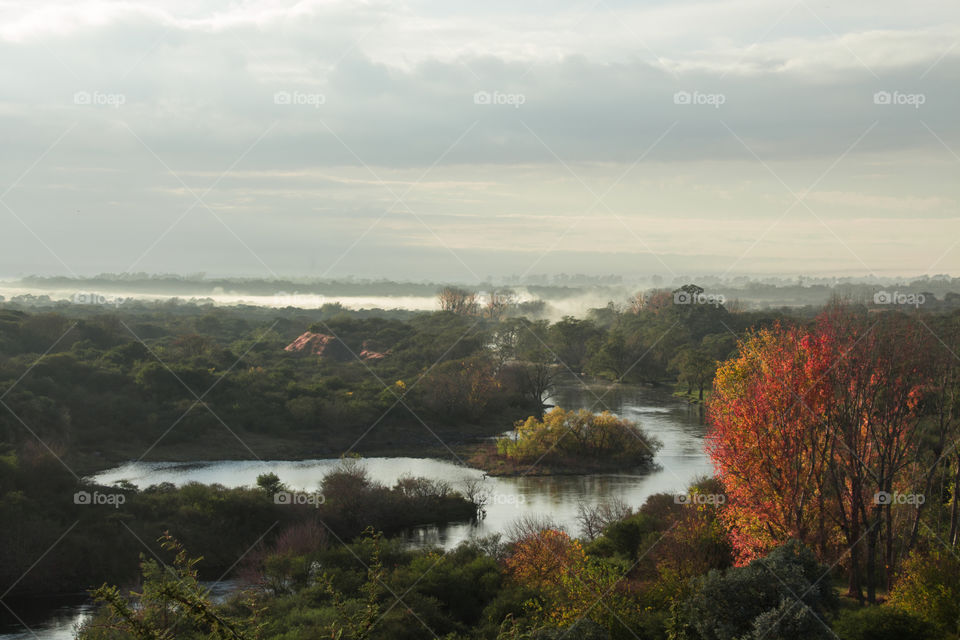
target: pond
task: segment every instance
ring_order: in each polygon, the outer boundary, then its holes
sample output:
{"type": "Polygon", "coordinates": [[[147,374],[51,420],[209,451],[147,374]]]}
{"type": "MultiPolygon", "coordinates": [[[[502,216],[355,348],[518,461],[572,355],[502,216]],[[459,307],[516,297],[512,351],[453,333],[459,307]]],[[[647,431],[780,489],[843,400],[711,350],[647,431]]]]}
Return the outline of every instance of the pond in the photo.
{"type": "MultiPolygon", "coordinates": [[[[682,492],[694,478],[713,472],[703,446],[704,428],[698,408],[677,399],[662,389],[622,385],[609,386],[578,384],[559,388],[549,403],[566,408],[608,409],[622,417],[634,420],[664,444],[656,457],[656,470],[576,476],[533,476],[483,479],[484,490],[488,497],[485,518],[477,523],[462,523],[439,527],[422,527],[409,532],[406,538],[410,545],[435,545],[450,548],[467,539],[508,531],[511,524],[523,517],[549,518],[573,535],[578,535],[577,512],[580,503],[592,505],[617,497],[633,507],[639,507],[648,496],[658,492],[682,492]]],[[[97,474],[90,479],[108,485],[125,479],[141,487],[168,481],[178,485],[189,482],[218,483],[228,486],[254,485],[259,473],[274,472],[290,487],[303,490],[315,490],[324,474],[337,465],[339,460],[275,461],[236,460],[186,463],[132,462],[97,474]]],[[[86,602],[60,603],[53,607],[32,601],[21,610],[34,612],[29,621],[18,612],[32,633],[6,611],[0,611],[0,640],[31,638],[50,640],[72,638],[72,626],[89,613],[86,602]]],[[[483,472],[468,468],[452,457],[445,459],[399,457],[366,459],[363,463],[372,479],[391,485],[402,475],[416,475],[447,481],[455,488],[469,478],[482,478],[483,472]]]]}

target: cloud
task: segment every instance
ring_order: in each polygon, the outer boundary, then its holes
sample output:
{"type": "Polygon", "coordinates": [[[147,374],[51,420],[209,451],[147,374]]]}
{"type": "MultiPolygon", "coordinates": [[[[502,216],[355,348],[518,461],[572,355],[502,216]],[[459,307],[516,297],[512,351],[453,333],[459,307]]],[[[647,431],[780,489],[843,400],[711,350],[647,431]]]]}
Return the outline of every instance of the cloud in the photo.
{"type": "Polygon", "coordinates": [[[384,248],[429,250],[454,262],[449,251],[470,252],[479,271],[501,267],[497,249],[520,255],[552,250],[578,256],[575,270],[604,269],[620,260],[587,260],[586,254],[661,252],[724,270],[737,255],[765,256],[743,266],[801,268],[825,258],[863,270],[863,263],[917,270],[937,225],[957,214],[958,90],[953,80],[960,64],[960,8],[924,1],[906,16],[898,2],[823,4],[811,2],[600,2],[593,11],[580,3],[535,1],[462,6],[444,2],[395,3],[326,1],[234,3],[49,2],[0,6],[0,56],[17,62],[0,68],[1,173],[14,186],[6,197],[15,231],[4,238],[0,273],[43,265],[120,271],[143,254],[160,270],[260,269],[333,262],[347,246],[384,273],[396,273],[384,248]],[[817,248],[841,238],[850,247],[871,236],[863,220],[901,221],[907,213],[917,218],[896,234],[906,249],[877,254],[869,260],[817,248]],[[790,234],[757,238],[786,211],[790,234]],[[709,247],[690,239],[703,232],[714,239],[709,247]],[[557,240],[582,215],[586,225],[557,240]],[[641,228],[639,244],[623,223],[641,228]],[[831,222],[827,229],[805,207],[831,222]]]}

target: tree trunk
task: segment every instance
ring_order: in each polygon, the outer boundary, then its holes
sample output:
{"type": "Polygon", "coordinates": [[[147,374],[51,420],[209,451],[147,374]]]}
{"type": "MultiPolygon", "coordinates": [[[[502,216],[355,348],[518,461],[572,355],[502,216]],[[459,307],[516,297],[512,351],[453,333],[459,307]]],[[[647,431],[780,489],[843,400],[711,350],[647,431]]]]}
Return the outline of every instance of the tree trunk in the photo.
{"type": "Polygon", "coordinates": [[[885,577],[885,588],[889,594],[892,585],[893,577],[892,575],[894,563],[893,531],[892,510],[891,505],[887,505],[884,510],[886,530],[886,538],[885,561],[884,571],[885,577]]]}
{"type": "MultiPolygon", "coordinates": [[[[879,521],[878,519],[869,529],[867,535],[866,565],[867,601],[871,604],[876,604],[876,569],[877,547],[878,530],[876,525],[879,521]]],[[[875,514],[878,518],[880,514],[875,514]]]]}
{"type": "Polygon", "coordinates": [[[848,593],[848,597],[855,597],[862,606],[864,600],[862,591],[860,554],[860,531],[859,518],[855,515],[851,515],[850,534],[848,540],[852,543],[850,549],[850,567],[848,593]]]}
{"type": "Polygon", "coordinates": [[[950,537],[951,545],[956,546],[958,543],[958,530],[960,523],[958,520],[960,506],[958,498],[958,493],[960,493],[960,451],[955,455],[956,461],[956,467],[953,486],[950,531],[950,537]]]}

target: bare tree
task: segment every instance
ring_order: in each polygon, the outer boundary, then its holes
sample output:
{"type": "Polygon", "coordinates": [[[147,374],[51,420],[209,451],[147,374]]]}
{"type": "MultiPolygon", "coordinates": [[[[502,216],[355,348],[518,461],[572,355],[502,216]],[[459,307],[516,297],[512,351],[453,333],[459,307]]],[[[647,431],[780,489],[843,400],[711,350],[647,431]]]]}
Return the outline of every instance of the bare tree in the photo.
{"type": "Polygon", "coordinates": [[[584,536],[591,540],[596,539],[606,527],[633,514],[633,510],[620,498],[613,498],[592,506],[582,502],[578,503],[577,512],[578,510],[577,521],[584,536]]]}
{"type": "Polygon", "coordinates": [[[457,314],[464,315],[476,315],[478,311],[478,304],[476,294],[461,288],[455,287],[446,287],[438,293],[438,300],[442,311],[450,311],[457,314]]]}

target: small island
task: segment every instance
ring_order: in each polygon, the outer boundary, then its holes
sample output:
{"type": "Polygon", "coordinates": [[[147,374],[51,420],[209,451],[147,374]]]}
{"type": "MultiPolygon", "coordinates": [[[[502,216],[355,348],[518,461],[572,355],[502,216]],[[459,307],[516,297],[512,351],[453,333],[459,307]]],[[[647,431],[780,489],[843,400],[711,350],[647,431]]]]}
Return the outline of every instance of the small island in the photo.
{"type": "Polygon", "coordinates": [[[607,411],[596,413],[583,409],[577,411],[567,410],[557,407],[546,413],[542,419],[531,416],[517,423],[513,433],[499,437],[494,443],[481,445],[470,459],[470,464],[485,471],[492,476],[531,475],[567,475],[619,471],[651,466],[656,452],[663,444],[648,434],[635,423],[617,416],[607,411]]]}

